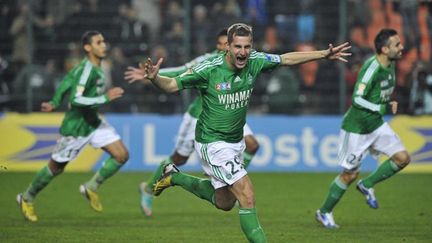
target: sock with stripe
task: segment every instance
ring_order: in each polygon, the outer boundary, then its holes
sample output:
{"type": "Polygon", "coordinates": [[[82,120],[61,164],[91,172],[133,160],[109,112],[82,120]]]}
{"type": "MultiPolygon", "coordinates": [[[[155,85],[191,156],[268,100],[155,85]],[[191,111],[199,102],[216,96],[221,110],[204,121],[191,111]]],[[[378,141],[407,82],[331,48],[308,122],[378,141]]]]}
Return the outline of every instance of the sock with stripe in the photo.
{"type": "Polygon", "coordinates": [[[34,178],[29,186],[23,194],[23,199],[28,202],[32,202],[38,193],[49,184],[51,180],[55,177],[48,167],[48,165],[47,165],[37,172],[34,178]]]}
{"type": "Polygon", "coordinates": [[[85,183],[86,187],[93,191],[97,191],[97,190],[102,183],[107,179],[113,175],[121,168],[123,164],[118,162],[118,161],[111,157],[105,161],[104,162],[102,166],[89,181],[85,183]]]}
{"type": "Polygon", "coordinates": [[[209,179],[205,179],[192,176],[181,172],[176,172],[178,173],[174,173],[173,172],[171,181],[174,185],[178,185],[200,198],[208,201],[214,205],[214,198],[215,190],[212,185],[209,179]]]}
{"type": "Polygon", "coordinates": [[[332,212],[333,209],[342,197],[346,190],[348,186],[341,181],[339,175],[338,175],[332,183],[331,183],[328,195],[324,203],[321,207],[320,209],[321,213],[327,213],[332,212]]]}
{"type": "Polygon", "coordinates": [[[362,179],[363,185],[367,188],[372,188],[373,186],[379,182],[384,180],[392,176],[402,169],[395,163],[392,160],[388,159],[379,166],[374,172],[364,179],[362,179]]]}
{"type": "Polygon", "coordinates": [[[265,234],[259,222],[255,208],[240,208],[239,211],[240,222],[241,228],[249,242],[259,243],[263,242],[267,242],[265,234]]]}

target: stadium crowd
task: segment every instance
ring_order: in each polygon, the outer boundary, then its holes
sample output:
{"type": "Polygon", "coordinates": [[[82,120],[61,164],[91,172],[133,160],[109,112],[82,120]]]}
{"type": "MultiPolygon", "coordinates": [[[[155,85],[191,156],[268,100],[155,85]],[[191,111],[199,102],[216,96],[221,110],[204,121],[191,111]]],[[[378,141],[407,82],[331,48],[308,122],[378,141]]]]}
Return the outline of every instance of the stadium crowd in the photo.
{"type": "MultiPolygon", "coordinates": [[[[190,60],[194,57],[213,50],[213,41],[218,31],[240,20],[254,27],[254,48],[270,53],[324,49],[328,43],[336,42],[340,39],[350,39],[353,55],[346,65],[324,62],[314,62],[292,67],[282,67],[269,74],[262,74],[257,81],[250,111],[256,113],[307,114],[340,114],[344,112],[340,107],[348,107],[353,87],[360,67],[365,58],[373,54],[373,38],[382,27],[395,28],[400,34],[405,47],[403,59],[398,63],[396,97],[400,104],[401,113],[419,114],[432,113],[432,69],[431,64],[432,2],[424,0],[347,0],[342,8],[339,0],[303,0],[286,2],[278,0],[228,0],[216,1],[194,0],[187,1],[173,0],[18,0],[1,0],[0,5],[0,111],[39,111],[41,102],[49,99],[63,77],[82,57],[79,37],[85,30],[97,30],[103,33],[110,46],[110,53],[103,65],[108,85],[122,87],[126,92],[125,96],[104,110],[110,112],[147,112],[169,114],[183,112],[194,93],[168,95],[147,83],[129,85],[123,79],[123,74],[127,67],[150,57],[154,59],[165,57],[164,67],[178,66],[190,60]],[[339,80],[347,81],[342,86],[339,80]]],[[[60,110],[67,109],[65,104],[60,110]]]]}

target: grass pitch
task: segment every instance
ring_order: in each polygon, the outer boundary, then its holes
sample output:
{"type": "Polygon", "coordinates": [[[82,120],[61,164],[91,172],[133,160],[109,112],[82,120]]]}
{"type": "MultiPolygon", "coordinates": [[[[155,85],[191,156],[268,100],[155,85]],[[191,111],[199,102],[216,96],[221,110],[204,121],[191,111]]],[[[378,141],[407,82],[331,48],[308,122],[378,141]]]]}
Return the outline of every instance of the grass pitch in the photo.
{"type": "MultiPolygon", "coordinates": [[[[229,212],[218,211],[208,203],[177,187],[168,189],[154,201],[154,214],[152,218],[145,218],[139,207],[138,183],[144,178],[148,178],[149,173],[119,173],[107,181],[100,189],[100,195],[104,208],[102,213],[93,212],[87,202],[79,193],[78,188],[80,184],[90,178],[91,173],[66,173],[58,177],[40,194],[35,202],[36,212],[39,218],[38,223],[31,223],[24,220],[15,201],[16,194],[26,188],[35,173],[26,173],[0,172],[0,242],[247,242],[240,228],[237,208],[229,212]]],[[[352,185],[334,211],[335,220],[342,228],[335,230],[328,230],[319,225],[314,218],[314,212],[321,204],[326,196],[329,184],[336,174],[291,173],[250,173],[255,189],[259,217],[269,242],[432,242],[432,174],[403,174],[397,175],[374,188],[381,207],[377,210],[369,209],[363,198],[352,185]]]]}

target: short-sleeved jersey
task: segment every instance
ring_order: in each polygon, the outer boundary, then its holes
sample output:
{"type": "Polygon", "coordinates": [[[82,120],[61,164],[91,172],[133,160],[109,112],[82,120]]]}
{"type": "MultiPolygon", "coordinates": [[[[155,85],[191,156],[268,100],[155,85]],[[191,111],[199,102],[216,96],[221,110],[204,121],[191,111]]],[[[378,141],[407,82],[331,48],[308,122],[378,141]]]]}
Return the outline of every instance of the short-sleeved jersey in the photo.
{"type": "Polygon", "coordinates": [[[216,58],[211,58],[195,66],[188,72],[176,77],[177,84],[179,89],[192,88],[196,88],[200,93],[202,100],[202,111],[199,117],[196,128],[196,141],[203,143],[208,143],[218,141],[233,142],[239,142],[243,137],[243,127],[246,121],[246,115],[248,106],[256,78],[263,70],[269,70],[281,64],[281,56],[259,52],[252,50],[247,64],[242,70],[234,70],[230,69],[226,61],[226,53],[220,54],[216,58]]]}
{"type": "Polygon", "coordinates": [[[341,128],[351,133],[367,134],[372,132],[384,123],[383,117],[382,117],[386,110],[395,86],[395,66],[393,62],[388,68],[383,67],[378,61],[376,56],[374,56],[366,60],[359,73],[352,98],[352,105],[349,110],[345,113],[341,128]]]}
{"type": "MultiPolygon", "coordinates": [[[[184,65],[177,67],[168,68],[164,68],[160,69],[159,74],[160,75],[170,77],[175,77],[185,72],[189,69],[198,64],[208,59],[210,59],[215,58],[218,54],[222,53],[224,53],[217,50],[215,50],[215,51],[201,55],[189,62],[184,65]]],[[[193,117],[197,119],[202,111],[202,101],[200,95],[193,100],[189,106],[188,105],[187,112],[193,117]]]]}
{"type": "Polygon", "coordinates": [[[70,71],[62,81],[50,103],[57,107],[60,103],[67,91],[71,92],[69,100],[70,108],[65,114],[60,130],[60,134],[64,136],[71,136],[76,137],[89,135],[92,132],[100,125],[101,120],[96,109],[101,105],[109,102],[108,96],[104,95],[105,89],[104,75],[101,68],[93,65],[86,57],[81,62],[70,71]]]}

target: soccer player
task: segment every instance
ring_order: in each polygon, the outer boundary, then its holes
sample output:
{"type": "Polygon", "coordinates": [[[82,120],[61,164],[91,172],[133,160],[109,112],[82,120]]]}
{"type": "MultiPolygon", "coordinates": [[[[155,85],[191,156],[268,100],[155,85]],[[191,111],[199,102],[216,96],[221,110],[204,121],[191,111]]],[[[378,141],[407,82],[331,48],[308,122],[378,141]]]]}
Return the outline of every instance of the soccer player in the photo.
{"type": "Polygon", "coordinates": [[[401,58],[403,46],[396,31],[392,29],[382,29],[375,38],[376,55],[366,60],[361,69],[356,83],[352,98],[352,105],[344,116],[339,141],[339,162],[343,170],[331,183],[329,193],[322,206],[316,213],[316,219],[327,228],[338,228],[339,226],[335,223],[332,212],[334,208],[352,182],[358,177],[362,159],[369,153],[375,155],[382,153],[390,157],[371,174],[357,183],[357,190],[366,197],[366,203],[373,209],[379,208],[373,187],[378,183],[392,176],[408,165],[410,161],[409,155],[399,138],[386,122],[382,118],[389,106],[394,115],[397,111],[397,102],[390,101],[395,85],[395,61],[401,58]]]}
{"type": "Polygon", "coordinates": [[[88,31],[82,35],[82,46],[87,56],[67,74],[50,102],[43,102],[41,106],[42,111],[49,112],[59,106],[65,94],[70,91],[70,108],[66,113],[60,128],[61,136],[47,165],[38,172],[26,190],[18,194],[16,198],[22,213],[27,220],[34,222],[38,220],[34,207],[33,202],[37,194],[50,183],[53,178],[63,172],[68,162],[74,159],[88,142],[95,148],[101,148],[110,154],[110,158],[105,161],[102,166],[91,179],[80,186],[79,190],[89,202],[91,207],[98,212],[102,211],[102,205],[97,194],[98,187],[107,179],[115,174],[128,159],[128,151],[120,139],[120,137],[112,127],[98,115],[98,107],[121,97],[123,93],[122,89],[117,87],[111,88],[105,93],[105,85],[103,72],[101,68],[101,61],[106,55],[106,44],[103,35],[96,31],[88,31]]]}
{"type": "Polygon", "coordinates": [[[132,71],[126,78],[130,81],[139,80],[145,78],[151,80],[154,84],[167,92],[174,92],[187,88],[197,88],[202,98],[202,110],[196,126],[195,148],[202,161],[203,169],[210,179],[197,178],[178,171],[172,163],[165,166],[163,175],[157,182],[154,188],[154,195],[159,195],[165,189],[171,186],[178,185],[199,197],[212,203],[217,208],[225,211],[232,210],[237,200],[240,206],[239,213],[241,228],[249,242],[266,242],[266,237],[258,219],[255,207],[255,198],[252,184],[243,165],[243,152],[245,148],[243,136],[243,127],[246,121],[247,109],[256,78],[262,71],[271,69],[281,65],[292,65],[325,58],[333,60],[347,61],[343,57],[351,54],[344,52],[350,48],[348,42],[333,48],[331,44],[327,50],[304,52],[293,52],[280,55],[276,55],[258,52],[252,49],[252,28],[245,24],[239,23],[228,27],[228,51],[212,59],[207,60],[195,66],[187,72],[175,78],[170,78],[158,75],[159,68],[163,60],[161,59],[154,65],[150,59],[140,66],[144,76],[138,71],[132,71]]]}
{"type": "MultiPolygon", "coordinates": [[[[165,165],[169,163],[174,163],[177,167],[185,164],[194,150],[195,126],[202,109],[202,101],[199,95],[189,106],[186,112],[184,113],[182,122],[178,130],[175,150],[171,156],[162,161],[156,171],[154,172],[149,180],[140,184],[141,204],[141,208],[146,216],[152,216],[153,192],[153,187],[156,182],[161,176],[165,165]]],[[[216,50],[214,52],[205,54],[196,58],[185,65],[173,68],[164,68],[159,70],[159,75],[170,77],[175,77],[185,72],[193,66],[209,58],[212,58],[216,56],[220,53],[225,52],[227,48],[227,29],[223,29],[218,33],[217,38],[216,50]]],[[[253,133],[249,126],[246,123],[243,130],[246,147],[243,154],[244,160],[244,167],[247,168],[250,162],[259,148],[259,144],[253,135],[253,133]]]]}

